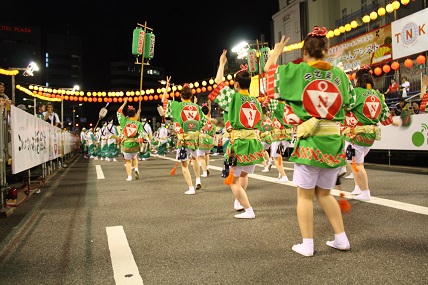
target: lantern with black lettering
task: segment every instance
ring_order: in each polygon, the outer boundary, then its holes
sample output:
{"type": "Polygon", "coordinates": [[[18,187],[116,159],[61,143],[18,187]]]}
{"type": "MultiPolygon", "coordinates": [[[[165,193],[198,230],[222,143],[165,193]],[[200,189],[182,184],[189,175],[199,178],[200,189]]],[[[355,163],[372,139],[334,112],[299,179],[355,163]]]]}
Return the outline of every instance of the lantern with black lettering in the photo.
{"type": "Polygon", "coordinates": [[[149,59],[153,58],[154,56],[154,55],[155,35],[152,33],[146,33],[145,38],[144,54],[144,58],[149,59]]]}
{"type": "Polygon", "coordinates": [[[248,71],[253,73],[258,71],[257,53],[255,49],[248,49],[247,54],[248,71]]]}
{"type": "Polygon", "coordinates": [[[142,55],[143,51],[144,41],[144,30],[140,28],[136,28],[133,32],[132,49],[132,53],[134,56],[138,56],[142,55]]]}
{"type": "Polygon", "coordinates": [[[268,47],[264,47],[260,49],[260,70],[263,71],[264,69],[264,67],[269,57],[270,53],[270,48],[268,47]]]}

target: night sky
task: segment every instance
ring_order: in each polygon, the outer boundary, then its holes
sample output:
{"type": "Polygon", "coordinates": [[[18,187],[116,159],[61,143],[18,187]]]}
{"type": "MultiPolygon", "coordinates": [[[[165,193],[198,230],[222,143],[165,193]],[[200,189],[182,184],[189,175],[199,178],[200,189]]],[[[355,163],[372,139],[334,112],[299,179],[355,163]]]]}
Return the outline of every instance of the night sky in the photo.
{"type": "Polygon", "coordinates": [[[135,1],[108,1],[88,0],[84,1],[3,1],[1,23],[11,23],[25,25],[39,25],[51,32],[65,31],[83,38],[83,79],[81,90],[105,90],[108,86],[110,61],[133,61],[132,48],[132,33],[137,24],[145,24],[152,29],[155,36],[155,50],[151,65],[164,67],[165,74],[172,77],[171,82],[178,84],[206,79],[215,76],[218,59],[223,49],[229,49],[228,56],[237,56],[229,51],[242,40],[253,41],[260,40],[262,33],[271,47],[270,35],[272,15],[278,12],[278,0],[258,1],[258,5],[256,1],[237,1],[205,2],[195,5],[194,1],[135,1]]]}
{"type": "MultiPolygon", "coordinates": [[[[251,43],[261,40],[262,34],[271,48],[275,45],[271,41],[271,28],[272,16],[278,12],[278,0],[258,1],[242,1],[200,2],[196,6],[194,1],[148,1],[144,0],[136,1],[93,0],[79,1],[18,1],[2,1],[0,23],[7,24],[40,26],[44,31],[52,33],[67,33],[81,37],[83,48],[82,60],[83,74],[80,86],[82,91],[109,91],[110,61],[125,61],[134,62],[132,51],[132,34],[138,23],[153,29],[155,37],[155,47],[154,56],[150,61],[150,65],[163,67],[166,76],[172,76],[171,82],[177,84],[199,81],[215,77],[219,58],[224,48],[228,50],[228,57],[237,55],[230,50],[237,44],[244,40],[251,43]]],[[[102,103],[85,104],[84,112],[88,120],[96,122],[102,103]]],[[[120,106],[116,103],[109,107],[109,113],[120,106]]]]}

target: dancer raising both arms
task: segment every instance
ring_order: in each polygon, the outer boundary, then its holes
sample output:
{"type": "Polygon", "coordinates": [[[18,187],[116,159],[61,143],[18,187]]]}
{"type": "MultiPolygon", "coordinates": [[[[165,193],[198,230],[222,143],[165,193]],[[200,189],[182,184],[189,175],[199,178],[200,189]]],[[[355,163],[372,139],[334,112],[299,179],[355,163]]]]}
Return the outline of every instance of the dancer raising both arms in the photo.
{"type": "Polygon", "coordinates": [[[132,181],[132,168],[134,168],[135,175],[135,179],[138,180],[140,176],[138,165],[138,156],[140,148],[140,143],[142,143],[144,134],[142,125],[138,118],[140,111],[136,112],[135,108],[128,104],[127,117],[123,113],[123,108],[126,106],[128,99],[126,96],[122,105],[117,112],[117,116],[120,126],[122,130],[123,140],[121,141],[122,147],[122,151],[126,162],[125,167],[126,167],[127,177],[126,181],[132,181]]]}
{"type": "Polygon", "coordinates": [[[292,247],[295,252],[305,256],[313,256],[314,252],[313,231],[313,215],[314,211],[313,198],[316,197],[334,231],[335,240],[326,242],[328,246],[341,250],[350,250],[350,244],[345,231],[340,207],[336,199],[329,192],[335,185],[340,168],[346,163],[344,152],[344,140],[340,133],[338,122],[343,122],[345,115],[344,106],[348,107],[351,99],[349,94],[354,94],[351,83],[345,72],[339,68],[332,67],[330,63],[322,61],[328,50],[328,41],[325,28],[314,27],[313,31],[308,34],[304,41],[302,52],[303,62],[299,64],[290,63],[278,66],[274,65],[281,54],[289,40],[284,37],[276,44],[263,70],[268,73],[267,78],[268,93],[273,96],[283,98],[297,116],[302,120],[297,129],[297,139],[294,145],[294,149],[289,159],[294,162],[294,170],[293,181],[297,186],[297,216],[303,242],[292,247]]]}
{"type": "MultiPolygon", "coordinates": [[[[166,78],[166,83],[165,90],[162,97],[162,103],[166,104],[166,114],[174,120],[174,131],[177,136],[177,158],[181,163],[182,173],[188,186],[188,191],[184,192],[191,195],[195,194],[195,189],[192,182],[192,178],[188,168],[189,160],[190,156],[197,157],[205,155],[199,149],[199,134],[202,128],[206,123],[206,118],[202,111],[200,106],[192,102],[192,90],[188,84],[184,84],[180,94],[181,102],[165,99],[169,88],[170,76],[166,78]]],[[[201,188],[200,168],[198,164],[198,167],[194,167],[197,189],[201,188]]],[[[194,163],[199,164],[196,160],[194,163]]]]}

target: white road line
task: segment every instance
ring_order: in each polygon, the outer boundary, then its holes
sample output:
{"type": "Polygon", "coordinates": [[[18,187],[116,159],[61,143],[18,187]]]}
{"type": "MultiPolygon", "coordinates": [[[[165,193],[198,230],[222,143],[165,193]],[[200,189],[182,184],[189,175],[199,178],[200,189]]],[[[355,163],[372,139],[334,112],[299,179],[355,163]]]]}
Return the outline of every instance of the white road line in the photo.
{"type": "Polygon", "coordinates": [[[115,226],[113,227],[106,227],[107,234],[111,260],[114,274],[114,278],[117,285],[121,285],[123,284],[130,285],[135,284],[142,285],[143,283],[142,277],[140,276],[139,271],[130,248],[125,234],[122,226],[115,226]]]}
{"type": "Polygon", "coordinates": [[[96,169],[97,177],[97,179],[105,179],[105,177],[102,170],[101,165],[95,165],[96,169]]]}
{"type": "MultiPolygon", "coordinates": [[[[425,207],[407,203],[400,202],[392,200],[384,199],[371,196],[370,201],[366,201],[366,203],[370,203],[374,204],[388,207],[424,215],[428,215],[428,207],[425,207]]],[[[255,179],[270,182],[278,183],[276,178],[266,176],[257,174],[250,174],[249,177],[255,179]]],[[[354,197],[350,193],[350,192],[338,190],[336,189],[332,189],[331,194],[334,196],[340,196],[340,193],[344,193],[346,198],[351,199],[354,197]]],[[[210,164],[210,169],[219,170],[217,171],[222,171],[222,167],[212,166],[210,164]]],[[[279,183],[283,184],[290,186],[297,187],[292,181],[285,183],[279,183]]],[[[167,157],[163,157],[161,158],[176,161],[176,159],[171,158],[167,157]]],[[[284,169],[289,170],[293,170],[293,168],[288,168],[284,167],[284,169]]],[[[360,202],[365,202],[363,201],[357,201],[360,202]]]]}

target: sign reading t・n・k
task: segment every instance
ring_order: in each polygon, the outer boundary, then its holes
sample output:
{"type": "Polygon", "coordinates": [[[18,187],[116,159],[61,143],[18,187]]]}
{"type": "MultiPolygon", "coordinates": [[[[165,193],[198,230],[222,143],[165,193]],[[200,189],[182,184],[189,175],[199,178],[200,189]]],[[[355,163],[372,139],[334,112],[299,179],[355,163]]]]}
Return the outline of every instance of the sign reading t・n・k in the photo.
{"type": "Polygon", "coordinates": [[[428,27],[428,8],[423,10],[412,14],[408,16],[401,19],[395,21],[391,23],[392,29],[392,42],[393,60],[397,59],[422,52],[428,50],[428,33],[427,35],[428,27]]]}

